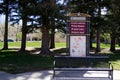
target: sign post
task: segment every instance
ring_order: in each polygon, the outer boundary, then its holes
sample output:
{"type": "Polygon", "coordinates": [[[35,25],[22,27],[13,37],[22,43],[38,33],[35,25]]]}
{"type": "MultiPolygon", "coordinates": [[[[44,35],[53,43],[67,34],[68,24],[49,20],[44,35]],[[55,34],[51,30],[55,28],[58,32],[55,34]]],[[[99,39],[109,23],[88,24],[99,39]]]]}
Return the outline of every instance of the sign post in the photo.
{"type": "Polygon", "coordinates": [[[90,36],[90,15],[82,13],[73,13],[69,15],[68,16],[68,29],[67,42],[68,46],[67,46],[69,50],[69,52],[68,52],[71,57],[87,57],[85,56],[89,55],[89,49],[90,49],[89,45],[90,41],[89,42],[90,38],[89,40],[90,36]]]}

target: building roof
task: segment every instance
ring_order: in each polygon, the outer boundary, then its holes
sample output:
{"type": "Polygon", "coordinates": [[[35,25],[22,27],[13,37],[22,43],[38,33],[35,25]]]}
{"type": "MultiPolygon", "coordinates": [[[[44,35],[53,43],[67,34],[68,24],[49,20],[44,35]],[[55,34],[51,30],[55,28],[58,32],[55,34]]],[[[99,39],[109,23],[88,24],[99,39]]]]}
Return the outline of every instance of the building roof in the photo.
{"type": "Polygon", "coordinates": [[[73,13],[66,15],[71,17],[73,16],[76,17],[91,17],[91,15],[84,13],[73,13]]]}

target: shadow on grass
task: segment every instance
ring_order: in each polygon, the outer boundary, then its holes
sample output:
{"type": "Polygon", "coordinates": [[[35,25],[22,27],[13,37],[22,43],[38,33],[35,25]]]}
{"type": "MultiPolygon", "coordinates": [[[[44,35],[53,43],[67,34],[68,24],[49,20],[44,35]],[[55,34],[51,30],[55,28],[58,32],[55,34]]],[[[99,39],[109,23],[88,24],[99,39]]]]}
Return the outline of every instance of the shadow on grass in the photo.
{"type": "MultiPolygon", "coordinates": [[[[40,51],[40,48],[35,48],[35,49],[24,52],[17,51],[20,49],[14,48],[14,49],[12,48],[8,50],[0,50],[0,71],[5,71],[11,73],[15,73],[13,74],[20,73],[34,71],[36,71],[48,69],[52,69],[53,67],[53,56],[45,56],[33,54],[30,54],[34,52],[40,51]]],[[[114,62],[113,63],[115,62],[116,64],[113,65],[113,66],[115,65],[116,66],[117,63],[118,66],[120,63],[120,50],[117,50],[111,53],[108,53],[106,54],[110,56],[110,61],[114,62]]],[[[51,51],[55,54],[53,55],[66,55],[67,51],[67,49],[65,48],[58,48],[60,49],[55,49],[51,51]]],[[[120,68],[118,67],[120,66],[117,67],[114,68],[116,69],[120,68]]]]}
{"type": "Polygon", "coordinates": [[[35,48],[31,50],[27,50],[31,53],[33,53],[38,52],[42,49],[40,48],[35,48]]]}
{"type": "Polygon", "coordinates": [[[120,48],[119,50],[113,51],[112,54],[109,54],[111,62],[112,61],[116,61],[120,60],[120,48]]]}
{"type": "Polygon", "coordinates": [[[37,71],[49,69],[52,69],[53,65],[53,56],[45,56],[33,54],[29,53],[29,51],[23,52],[15,51],[11,51],[1,50],[0,53],[0,71],[3,71],[15,74],[18,73],[29,72],[33,71],[37,71]]]}
{"type": "Polygon", "coordinates": [[[67,49],[65,48],[58,48],[60,49],[55,49],[51,51],[55,54],[54,55],[60,56],[63,55],[69,55],[67,53],[67,49]]]}
{"type": "Polygon", "coordinates": [[[110,59],[111,64],[112,63],[114,69],[116,70],[120,70],[120,49],[118,50],[112,52],[114,53],[110,54],[109,53],[110,59]]]}

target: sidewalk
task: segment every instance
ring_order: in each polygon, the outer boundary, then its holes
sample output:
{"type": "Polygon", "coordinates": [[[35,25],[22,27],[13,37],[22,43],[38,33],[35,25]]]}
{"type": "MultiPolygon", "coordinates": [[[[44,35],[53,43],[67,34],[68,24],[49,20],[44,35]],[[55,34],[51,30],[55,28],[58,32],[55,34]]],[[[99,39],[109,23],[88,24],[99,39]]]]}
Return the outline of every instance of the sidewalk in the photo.
{"type": "MultiPolygon", "coordinates": [[[[5,72],[0,71],[0,80],[54,80],[52,79],[53,71],[51,70],[47,70],[45,71],[31,72],[24,73],[20,74],[15,74],[17,75],[7,73],[5,72]]],[[[114,71],[113,75],[114,74],[113,76],[114,80],[120,80],[120,76],[118,75],[120,75],[120,71],[114,71]]],[[[87,72],[82,75],[86,76],[93,75],[93,76],[98,75],[98,72],[95,72],[91,74],[88,72],[87,72]]],[[[74,75],[78,75],[78,73],[74,73],[74,75]]],[[[78,79],[70,79],[73,80],[80,80],[78,79]]],[[[105,77],[105,74],[101,74],[104,75],[105,77]]]]}

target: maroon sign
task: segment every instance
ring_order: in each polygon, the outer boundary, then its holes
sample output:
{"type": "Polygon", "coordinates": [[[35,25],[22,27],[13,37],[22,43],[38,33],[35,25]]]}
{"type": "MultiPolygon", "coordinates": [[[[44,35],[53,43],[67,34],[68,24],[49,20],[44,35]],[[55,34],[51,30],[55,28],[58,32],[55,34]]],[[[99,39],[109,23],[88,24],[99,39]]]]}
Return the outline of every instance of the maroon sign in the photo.
{"type": "Polygon", "coordinates": [[[70,25],[70,33],[73,34],[86,34],[86,23],[84,22],[71,22],[70,25]]]}

